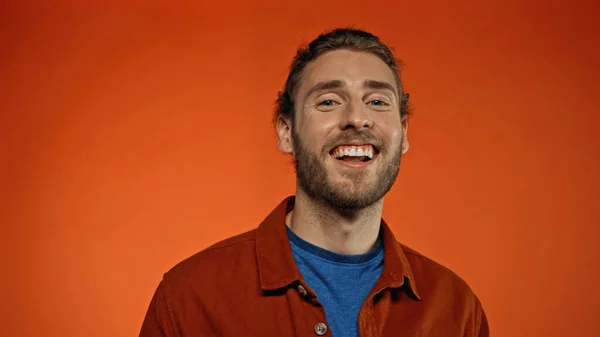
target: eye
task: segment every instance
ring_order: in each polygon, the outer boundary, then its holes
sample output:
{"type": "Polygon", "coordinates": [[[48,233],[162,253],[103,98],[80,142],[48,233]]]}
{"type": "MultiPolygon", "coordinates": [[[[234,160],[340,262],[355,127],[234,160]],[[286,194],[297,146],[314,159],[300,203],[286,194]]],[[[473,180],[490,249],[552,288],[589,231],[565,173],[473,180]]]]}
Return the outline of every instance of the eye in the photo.
{"type": "Polygon", "coordinates": [[[390,105],[386,102],[381,100],[373,100],[367,103],[375,106],[385,106],[390,105]]]}
{"type": "Polygon", "coordinates": [[[319,101],[317,105],[320,106],[327,107],[331,107],[335,106],[336,102],[330,99],[326,99],[328,100],[319,101]]]}
{"type": "Polygon", "coordinates": [[[316,108],[322,111],[332,111],[337,108],[340,104],[338,101],[331,99],[322,99],[324,100],[317,101],[316,108]]]}

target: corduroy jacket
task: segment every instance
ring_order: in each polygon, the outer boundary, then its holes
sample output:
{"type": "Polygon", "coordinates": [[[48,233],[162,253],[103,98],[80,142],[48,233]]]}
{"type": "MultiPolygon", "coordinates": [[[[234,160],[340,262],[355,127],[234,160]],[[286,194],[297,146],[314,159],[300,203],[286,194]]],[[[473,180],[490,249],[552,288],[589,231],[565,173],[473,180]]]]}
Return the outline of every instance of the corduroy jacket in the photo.
{"type": "MultiPolygon", "coordinates": [[[[306,284],[294,261],[285,226],[285,216],[293,207],[294,197],[288,197],[275,208],[257,228],[217,243],[181,262],[164,274],[151,301],[141,328],[140,337],[267,336],[288,337],[336,336],[327,323],[324,310],[313,290],[306,284]]],[[[393,336],[412,337],[489,337],[487,318],[480,302],[467,283],[450,270],[397,242],[388,225],[382,220],[380,230],[384,251],[384,264],[382,273],[361,308],[358,319],[358,330],[361,337],[393,336]]]]}

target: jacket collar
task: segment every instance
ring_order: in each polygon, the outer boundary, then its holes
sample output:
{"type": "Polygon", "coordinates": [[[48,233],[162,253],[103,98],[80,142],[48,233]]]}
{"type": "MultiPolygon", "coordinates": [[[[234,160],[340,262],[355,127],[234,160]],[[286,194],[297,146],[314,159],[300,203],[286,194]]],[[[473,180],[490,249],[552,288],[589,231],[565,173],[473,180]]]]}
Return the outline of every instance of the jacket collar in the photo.
{"type": "MultiPolygon", "coordinates": [[[[261,288],[265,290],[276,290],[288,286],[297,281],[304,280],[295,263],[286,230],[285,219],[287,213],[293,209],[294,197],[290,196],[283,200],[263,221],[258,227],[256,237],[256,249],[261,288]]],[[[373,288],[379,291],[387,287],[396,288],[406,286],[418,300],[422,299],[417,292],[414,275],[406,256],[401,246],[396,240],[390,228],[382,218],[380,231],[384,248],[384,263],[383,272],[373,288]]]]}

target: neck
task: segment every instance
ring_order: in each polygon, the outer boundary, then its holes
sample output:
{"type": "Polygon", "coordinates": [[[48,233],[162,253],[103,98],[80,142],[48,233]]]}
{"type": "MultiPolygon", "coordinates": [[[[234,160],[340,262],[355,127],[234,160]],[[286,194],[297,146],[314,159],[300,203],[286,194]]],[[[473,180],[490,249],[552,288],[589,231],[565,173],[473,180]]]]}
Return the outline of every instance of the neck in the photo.
{"type": "Polygon", "coordinates": [[[301,189],[297,189],[293,211],[286,215],[286,224],[293,230],[296,235],[313,244],[324,249],[340,254],[354,255],[366,253],[372,249],[376,243],[379,234],[383,204],[383,199],[364,209],[352,211],[340,211],[321,201],[316,201],[307,196],[301,189]]]}

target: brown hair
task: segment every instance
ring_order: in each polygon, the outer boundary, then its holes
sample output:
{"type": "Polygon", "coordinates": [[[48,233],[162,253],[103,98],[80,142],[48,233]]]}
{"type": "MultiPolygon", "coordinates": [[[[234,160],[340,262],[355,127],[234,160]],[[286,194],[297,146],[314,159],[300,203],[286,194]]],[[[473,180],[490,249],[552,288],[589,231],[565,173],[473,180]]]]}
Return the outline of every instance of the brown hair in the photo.
{"type": "Polygon", "coordinates": [[[403,63],[399,60],[395,59],[390,47],[380,41],[378,37],[365,31],[351,28],[339,28],[320,35],[306,46],[300,47],[290,66],[289,73],[283,89],[278,94],[273,122],[276,123],[279,116],[291,119],[293,125],[295,111],[294,106],[293,93],[298,83],[301,78],[302,72],[306,65],[320,56],[329,51],[340,49],[346,49],[371,53],[380,58],[393,71],[401,100],[400,105],[400,113],[402,117],[409,115],[410,111],[408,104],[408,93],[403,93],[400,71],[403,63]]]}

